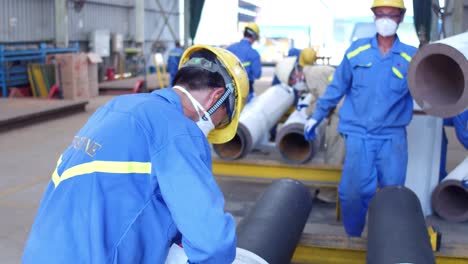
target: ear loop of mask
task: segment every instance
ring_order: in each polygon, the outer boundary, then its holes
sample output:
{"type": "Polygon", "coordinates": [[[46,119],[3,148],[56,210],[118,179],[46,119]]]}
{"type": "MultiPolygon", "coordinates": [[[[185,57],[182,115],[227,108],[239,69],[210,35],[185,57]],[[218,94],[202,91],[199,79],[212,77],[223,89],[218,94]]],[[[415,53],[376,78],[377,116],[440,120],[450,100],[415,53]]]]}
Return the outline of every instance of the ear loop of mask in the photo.
{"type": "Polygon", "coordinates": [[[173,86],[174,89],[177,89],[183,93],[188,97],[195,109],[199,117],[199,121],[203,120],[211,122],[213,124],[212,120],[210,116],[210,115],[200,103],[184,88],[180,86],[173,86]],[[203,113],[203,117],[199,112],[200,109],[203,113]]]}

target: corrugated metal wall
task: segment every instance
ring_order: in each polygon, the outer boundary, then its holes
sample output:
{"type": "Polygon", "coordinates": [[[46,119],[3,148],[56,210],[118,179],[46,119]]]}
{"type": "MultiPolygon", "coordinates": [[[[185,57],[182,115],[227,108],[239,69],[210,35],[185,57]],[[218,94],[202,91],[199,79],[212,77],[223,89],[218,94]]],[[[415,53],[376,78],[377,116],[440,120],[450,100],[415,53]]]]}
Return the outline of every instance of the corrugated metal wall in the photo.
{"type": "MultiPolygon", "coordinates": [[[[73,1],[67,1],[69,21],[69,41],[88,41],[89,33],[97,29],[105,29],[113,33],[122,33],[125,40],[131,41],[135,33],[135,27],[134,8],[135,0],[86,0],[82,10],[76,10],[73,1]]],[[[0,42],[49,41],[53,41],[55,32],[54,15],[54,0],[0,0],[0,42]]],[[[175,34],[179,39],[179,0],[159,0],[161,7],[157,4],[157,0],[145,0],[145,37],[147,42],[158,40],[166,42],[173,42],[174,38],[165,24],[165,14],[175,34]]]]}
{"type": "Polygon", "coordinates": [[[40,41],[53,40],[54,36],[54,0],[0,0],[0,42],[13,42],[40,41]]]}

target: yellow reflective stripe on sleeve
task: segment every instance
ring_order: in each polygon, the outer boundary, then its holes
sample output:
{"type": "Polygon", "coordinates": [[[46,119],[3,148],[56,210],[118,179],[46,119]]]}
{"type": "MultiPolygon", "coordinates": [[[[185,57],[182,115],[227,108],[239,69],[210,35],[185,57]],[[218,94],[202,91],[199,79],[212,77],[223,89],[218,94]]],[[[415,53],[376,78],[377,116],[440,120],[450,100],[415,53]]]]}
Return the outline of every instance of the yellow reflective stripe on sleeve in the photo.
{"type": "Polygon", "coordinates": [[[53,181],[56,187],[63,181],[69,179],[73,177],[96,172],[109,173],[120,173],[124,174],[135,173],[147,174],[151,173],[151,162],[126,162],[104,161],[92,161],[94,162],[85,163],[72,167],[63,172],[61,176],[58,176],[56,170],[53,175],[53,181]]]}
{"type": "Polygon", "coordinates": [[[58,167],[62,161],[62,155],[58,158],[57,165],[54,171],[52,176],[52,180],[54,183],[55,187],[57,187],[57,186],[60,182],[60,178],[57,172],[58,167]]]}
{"type": "Polygon", "coordinates": [[[393,67],[392,68],[393,73],[394,73],[398,78],[403,79],[403,75],[402,74],[397,68],[393,67]]]}
{"type": "Polygon", "coordinates": [[[402,52],[400,54],[403,58],[409,62],[411,62],[412,58],[412,57],[407,54],[408,53],[402,52]]]}
{"type": "Polygon", "coordinates": [[[250,61],[242,63],[243,66],[245,67],[250,66],[251,62],[250,61]]]}
{"type": "Polygon", "coordinates": [[[350,52],[346,55],[348,59],[350,59],[355,56],[359,54],[361,52],[370,48],[371,46],[371,44],[367,44],[362,46],[361,46],[354,50],[350,52]]]}
{"type": "Polygon", "coordinates": [[[330,75],[328,78],[328,82],[331,83],[333,79],[333,76],[335,75],[330,75]]]}

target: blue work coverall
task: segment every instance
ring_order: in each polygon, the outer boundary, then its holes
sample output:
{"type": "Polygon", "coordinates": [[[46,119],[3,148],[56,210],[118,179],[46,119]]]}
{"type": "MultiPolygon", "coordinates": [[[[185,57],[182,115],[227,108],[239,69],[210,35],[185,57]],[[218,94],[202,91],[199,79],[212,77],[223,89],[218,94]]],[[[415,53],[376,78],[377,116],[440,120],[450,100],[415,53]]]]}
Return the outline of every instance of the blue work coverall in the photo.
{"type": "Polygon", "coordinates": [[[127,95],[118,97],[96,111],[75,137],[72,143],[61,156],[41,202],[24,251],[23,263],[164,263],[170,247],[174,240],[182,234],[182,243],[190,263],[232,263],[235,257],[236,247],[235,222],[230,214],[224,212],[224,198],[212,174],[210,147],[204,135],[194,122],[185,117],[178,95],[170,87],[147,94],[127,95]]]}
{"type": "MultiPolygon", "coordinates": [[[[454,127],[455,132],[458,139],[460,143],[464,146],[467,151],[468,149],[468,110],[467,110],[453,117],[444,119],[444,126],[450,126],[454,127]]],[[[448,140],[444,129],[443,128],[441,156],[440,175],[440,179],[438,180],[443,180],[447,175],[446,166],[447,150],[448,140]]]]}
{"type": "Polygon", "coordinates": [[[175,48],[171,49],[168,55],[168,60],[167,69],[170,76],[170,81],[169,85],[172,86],[173,84],[173,80],[178,70],[180,60],[183,53],[183,51],[182,49],[178,47],[173,47],[175,48]]]}
{"type": "Polygon", "coordinates": [[[332,81],[323,95],[318,101],[313,118],[319,121],[327,116],[331,108],[337,105],[343,96],[346,96],[339,112],[339,120],[338,131],[345,136],[346,154],[339,189],[339,196],[344,227],[349,236],[360,236],[365,225],[365,219],[369,201],[374,195],[378,185],[382,187],[393,185],[404,185],[407,165],[407,150],[406,127],[412,118],[413,108],[413,101],[407,86],[406,77],[411,58],[416,51],[414,47],[401,43],[397,37],[391,49],[385,56],[381,55],[378,47],[377,36],[372,38],[360,39],[352,43],[335,73],[332,81]]]}
{"type": "Polygon", "coordinates": [[[262,68],[259,52],[252,48],[250,41],[246,39],[243,39],[239,42],[231,45],[227,49],[237,56],[242,63],[248,75],[249,81],[249,95],[247,101],[250,101],[254,95],[254,89],[253,84],[255,80],[260,78],[262,73],[262,68]]]}

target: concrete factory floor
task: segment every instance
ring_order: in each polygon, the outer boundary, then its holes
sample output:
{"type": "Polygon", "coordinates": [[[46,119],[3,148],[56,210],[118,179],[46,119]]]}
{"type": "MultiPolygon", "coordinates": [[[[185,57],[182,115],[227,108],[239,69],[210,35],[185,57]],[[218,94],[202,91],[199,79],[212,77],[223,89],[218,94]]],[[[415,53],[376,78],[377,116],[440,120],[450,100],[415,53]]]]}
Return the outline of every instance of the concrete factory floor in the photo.
{"type": "MultiPolygon", "coordinates": [[[[49,181],[59,155],[70,143],[75,133],[95,110],[109,100],[112,96],[102,96],[91,99],[86,111],[67,116],[28,125],[0,132],[0,165],[1,169],[0,190],[0,264],[20,263],[23,248],[44,190],[49,181]]],[[[234,181],[230,179],[218,178],[219,184],[226,198],[226,209],[234,214],[238,221],[244,216],[267,185],[259,183],[249,183],[234,181]]],[[[321,202],[316,200],[305,231],[309,233],[320,232],[320,234],[345,235],[340,223],[335,221],[335,205],[321,202]]],[[[452,241],[465,241],[468,249],[468,239],[466,235],[468,231],[468,224],[448,224],[432,216],[429,222],[438,224],[443,234],[443,245],[452,241]]],[[[449,170],[453,169],[467,154],[456,139],[453,130],[447,129],[449,138],[448,165],[449,170]]],[[[260,92],[271,83],[272,68],[265,68],[264,73],[265,77],[257,83],[260,92]]]]}

